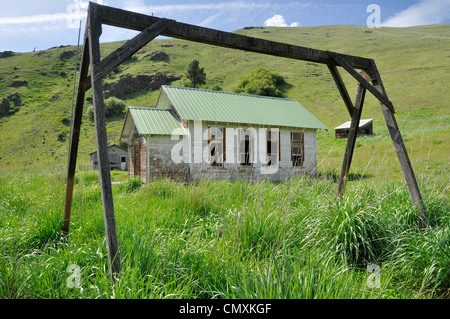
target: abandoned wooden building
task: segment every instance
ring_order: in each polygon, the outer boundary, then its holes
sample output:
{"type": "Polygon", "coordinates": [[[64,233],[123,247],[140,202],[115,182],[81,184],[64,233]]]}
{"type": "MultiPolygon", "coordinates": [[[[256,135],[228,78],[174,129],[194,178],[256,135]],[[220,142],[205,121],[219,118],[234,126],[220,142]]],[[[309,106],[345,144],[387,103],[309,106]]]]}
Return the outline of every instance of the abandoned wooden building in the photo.
{"type": "MultiPolygon", "coordinates": [[[[372,136],[373,134],[373,119],[366,119],[364,120],[360,120],[357,132],[357,136],[372,136]]],[[[348,121],[336,127],[335,128],[335,138],[338,139],[348,138],[349,133],[350,131],[351,121],[348,121]]]]}
{"type": "Polygon", "coordinates": [[[295,100],[190,88],[169,86],[162,86],[155,107],[128,107],[120,139],[128,140],[129,164],[129,176],[140,176],[144,181],[166,177],[184,181],[191,181],[197,179],[216,178],[233,180],[240,179],[256,181],[261,179],[274,180],[282,180],[300,174],[317,175],[317,130],[328,128],[295,100]]]}
{"type": "MultiPolygon", "coordinates": [[[[118,170],[127,171],[129,166],[129,161],[128,150],[125,149],[115,144],[111,144],[113,145],[108,145],[108,155],[110,167],[111,170],[118,170]]],[[[90,153],[90,170],[98,170],[98,164],[97,151],[95,151],[90,153]]]]}

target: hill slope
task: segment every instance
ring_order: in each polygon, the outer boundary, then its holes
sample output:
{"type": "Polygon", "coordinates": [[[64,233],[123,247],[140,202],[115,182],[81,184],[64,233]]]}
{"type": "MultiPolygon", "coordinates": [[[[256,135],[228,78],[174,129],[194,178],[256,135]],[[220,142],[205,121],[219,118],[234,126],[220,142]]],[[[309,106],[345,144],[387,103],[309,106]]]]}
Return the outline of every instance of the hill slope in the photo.
{"type": "MultiPolygon", "coordinates": [[[[369,31],[363,26],[330,26],[306,28],[246,28],[236,33],[283,42],[366,57],[375,59],[389,96],[397,111],[396,115],[414,167],[421,173],[432,171],[447,175],[449,162],[450,114],[450,25],[433,25],[413,28],[382,28],[369,31]]],[[[334,140],[333,128],[350,119],[326,66],[317,64],[216,47],[174,39],[158,39],[151,42],[104,81],[112,87],[122,78],[135,79],[139,74],[152,88],[135,91],[114,92],[130,106],[151,106],[156,102],[159,84],[183,85],[181,78],[192,60],[197,59],[206,72],[208,85],[219,85],[225,91],[232,91],[238,84],[240,77],[249,73],[258,66],[264,66],[281,73],[290,85],[285,97],[296,99],[331,129],[327,132],[319,132],[319,172],[332,174],[341,167],[346,140],[334,140]]],[[[15,54],[0,59],[0,170],[23,168],[66,167],[76,47],[68,46],[30,53],[15,54]]],[[[401,172],[377,101],[368,93],[362,118],[374,118],[374,137],[358,139],[352,168],[355,173],[360,174],[400,177],[401,172]]],[[[88,92],[81,134],[78,163],[88,164],[88,154],[95,149],[94,124],[88,117],[88,110],[91,104],[88,92]]],[[[108,140],[117,144],[124,115],[108,119],[108,140]]],[[[356,93],[356,82],[342,71],[343,77],[353,98],[356,93]]],[[[106,43],[101,45],[103,57],[122,43],[106,43]]]]}

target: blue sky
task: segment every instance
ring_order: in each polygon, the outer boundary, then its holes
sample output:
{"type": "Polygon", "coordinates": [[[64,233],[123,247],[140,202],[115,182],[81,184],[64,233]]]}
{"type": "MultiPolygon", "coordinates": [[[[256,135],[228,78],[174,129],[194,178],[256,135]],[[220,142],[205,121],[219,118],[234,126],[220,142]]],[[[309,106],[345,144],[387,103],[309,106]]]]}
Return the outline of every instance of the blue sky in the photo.
{"type": "MultiPolygon", "coordinates": [[[[190,0],[186,1],[176,0],[92,0],[96,2],[110,6],[162,17],[174,19],[178,21],[226,31],[232,31],[249,26],[271,26],[304,27],[347,24],[366,25],[374,11],[368,9],[368,5],[375,4],[380,10],[380,21],[382,26],[401,27],[445,23],[450,23],[450,0],[282,0],[190,0]]],[[[34,50],[43,50],[54,46],[76,44],[78,37],[78,28],[81,20],[83,34],[88,0],[0,0],[0,51],[28,52],[34,50]]],[[[128,39],[133,36],[134,32],[112,27],[105,27],[100,41],[107,42],[128,39]]]]}

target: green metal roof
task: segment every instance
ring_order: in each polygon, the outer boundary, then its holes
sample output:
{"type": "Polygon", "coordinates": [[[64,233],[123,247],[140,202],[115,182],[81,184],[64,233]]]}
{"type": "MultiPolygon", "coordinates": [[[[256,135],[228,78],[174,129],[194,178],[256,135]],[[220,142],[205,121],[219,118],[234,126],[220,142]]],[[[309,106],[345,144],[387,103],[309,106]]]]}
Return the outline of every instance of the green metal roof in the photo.
{"type": "MultiPolygon", "coordinates": [[[[166,94],[175,110],[183,120],[196,120],[216,122],[248,124],[281,127],[309,128],[318,129],[329,129],[300,104],[296,100],[235,93],[169,86],[162,86],[161,95],[163,91],[166,94]]],[[[160,100],[163,100],[160,94],[160,100]]]]}
{"type": "Polygon", "coordinates": [[[133,125],[129,125],[131,118],[138,131],[142,135],[146,135],[150,134],[155,135],[187,135],[186,132],[172,110],[168,109],[160,109],[141,107],[130,107],[129,106],[122,133],[122,137],[127,137],[130,133],[133,125]]]}

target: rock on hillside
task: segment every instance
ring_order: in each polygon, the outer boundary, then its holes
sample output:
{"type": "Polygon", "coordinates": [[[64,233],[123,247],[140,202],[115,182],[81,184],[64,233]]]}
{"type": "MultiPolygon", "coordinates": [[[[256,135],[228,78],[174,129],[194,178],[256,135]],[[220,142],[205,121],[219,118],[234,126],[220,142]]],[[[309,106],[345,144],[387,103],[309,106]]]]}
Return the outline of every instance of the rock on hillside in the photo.
{"type": "Polygon", "coordinates": [[[138,75],[134,77],[130,75],[125,75],[115,82],[104,84],[104,98],[115,97],[119,98],[126,94],[132,93],[140,90],[147,89],[154,91],[159,89],[162,85],[167,84],[180,79],[178,76],[168,75],[159,72],[149,76],[147,75],[138,75]]]}

